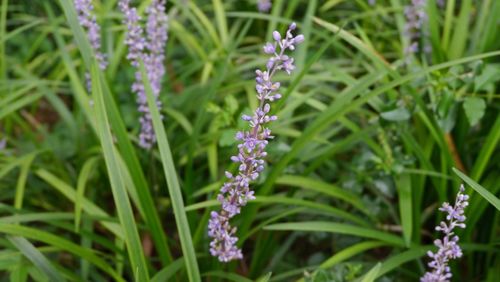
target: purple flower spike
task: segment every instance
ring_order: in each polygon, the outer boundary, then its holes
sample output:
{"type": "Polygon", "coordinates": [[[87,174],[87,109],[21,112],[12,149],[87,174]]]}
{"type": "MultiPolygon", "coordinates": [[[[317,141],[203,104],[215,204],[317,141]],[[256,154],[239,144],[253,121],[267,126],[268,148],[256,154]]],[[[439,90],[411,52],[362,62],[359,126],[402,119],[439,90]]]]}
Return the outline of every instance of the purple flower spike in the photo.
{"type": "Polygon", "coordinates": [[[468,205],[469,196],[463,193],[465,190],[462,184],[457,195],[454,206],[452,206],[448,203],[445,202],[439,210],[447,213],[446,220],[441,222],[436,228],[437,231],[443,232],[444,238],[435,240],[434,243],[438,248],[437,253],[428,252],[428,256],[433,260],[427,264],[432,270],[428,272],[419,280],[422,282],[444,282],[449,281],[452,276],[448,263],[452,259],[460,258],[462,255],[462,251],[459,245],[458,246],[459,237],[454,234],[453,231],[455,227],[466,228],[464,210],[468,205]]]}
{"type": "Polygon", "coordinates": [[[212,211],[208,227],[208,235],[213,239],[210,245],[210,252],[222,262],[228,262],[243,257],[241,250],[236,247],[237,237],[235,237],[236,227],[230,227],[229,220],[240,212],[242,207],[246,205],[249,200],[255,199],[254,191],[250,190],[250,182],[256,180],[264,168],[264,159],[267,155],[265,149],[268,144],[269,140],[273,138],[267,124],[277,119],[277,117],[269,114],[271,110],[270,102],[280,99],[281,95],[278,91],[281,83],[272,81],[272,77],[276,72],[281,70],[289,74],[295,69],[292,58],[284,54],[287,49],[294,50],[296,45],[304,40],[303,35],[293,36],[292,32],[296,27],[294,22],[283,37],[277,30],[273,32],[274,43],[267,43],[264,47],[264,53],[273,55],[268,61],[266,70],[256,70],[256,84],[257,98],[261,103],[252,116],[245,115],[241,118],[249,123],[249,130],[238,132],[235,137],[240,142],[237,155],[230,157],[232,161],[240,164],[238,173],[234,175],[229,172],[224,173],[229,180],[224,183],[217,198],[223,209],[219,212],[212,211]]]}
{"type": "Polygon", "coordinates": [[[89,41],[92,48],[95,56],[99,64],[100,69],[104,70],[107,66],[107,62],[104,54],[100,51],[101,47],[101,42],[100,27],[96,21],[96,17],[93,13],[94,11],[94,7],[91,0],[74,0],[74,5],[77,12],[78,18],[80,23],[82,27],[86,30],[89,41]]]}
{"type": "MultiPolygon", "coordinates": [[[[120,9],[124,15],[124,22],[127,28],[127,36],[125,42],[129,48],[129,52],[127,56],[133,66],[138,68],[140,59],[144,61],[147,74],[158,108],[162,106],[158,98],[161,91],[161,80],[165,73],[165,69],[163,63],[165,57],[164,52],[167,39],[167,23],[168,19],[165,10],[165,0],[153,0],[146,10],[147,17],[146,28],[146,38],[144,35],[144,31],[140,23],[141,19],[137,12],[136,8],[130,7],[130,0],[120,0],[119,5],[120,9]]],[[[153,146],[156,141],[156,137],[154,133],[151,116],[149,110],[144,86],[142,80],[141,72],[137,69],[135,76],[135,81],[132,86],[132,91],[137,94],[138,111],[143,114],[140,118],[141,130],[139,137],[139,144],[142,148],[149,149],[153,146]]]]}
{"type": "Polygon", "coordinates": [[[272,6],[271,0],[258,0],[257,7],[258,5],[258,10],[263,13],[265,13],[269,12],[272,6]]]}
{"type": "Polygon", "coordinates": [[[405,55],[409,55],[417,53],[420,50],[428,50],[430,53],[430,45],[426,44],[423,48],[419,46],[420,40],[422,39],[426,41],[428,34],[426,27],[428,20],[426,12],[427,0],[411,0],[411,5],[405,7],[404,12],[406,19],[406,24],[404,28],[404,35],[408,38],[409,46],[405,50],[405,55]]]}

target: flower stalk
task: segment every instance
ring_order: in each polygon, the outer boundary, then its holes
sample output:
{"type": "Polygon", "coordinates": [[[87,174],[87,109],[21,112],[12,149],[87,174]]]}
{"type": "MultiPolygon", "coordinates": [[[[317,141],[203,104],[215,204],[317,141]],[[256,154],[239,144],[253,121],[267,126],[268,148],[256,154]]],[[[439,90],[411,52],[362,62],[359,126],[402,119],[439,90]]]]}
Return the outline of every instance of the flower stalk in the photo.
{"type": "Polygon", "coordinates": [[[127,57],[136,69],[135,76],[135,81],[132,86],[132,91],[136,93],[137,97],[138,110],[142,115],[140,118],[141,130],[139,137],[139,146],[145,149],[150,149],[156,142],[156,137],[153,128],[151,115],[148,108],[145,90],[139,68],[140,62],[142,59],[145,65],[148,78],[151,84],[153,94],[154,94],[158,108],[162,106],[159,96],[161,89],[161,81],[165,73],[165,69],[163,63],[165,56],[164,52],[166,44],[168,38],[167,29],[168,18],[165,11],[165,0],[152,0],[146,11],[147,16],[145,32],[140,23],[141,18],[138,14],[136,8],[130,6],[130,0],[121,0],[118,4],[120,9],[124,15],[124,22],[127,28],[127,36],[124,43],[130,48],[127,57]]]}
{"type": "Polygon", "coordinates": [[[452,259],[460,258],[462,255],[462,250],[458,244],[459,238],[453,231],[456,227],[464,229],[466,227],[465,222],[466,218],[464,214],[464,210],[468,205],[469,196],[463,192],[465,191],[463,184],[461,185],[454,204],[453,206],[446,202],[439,209],[439,210],[447,213],[446,221],[442,221],[435,229],[444,234],[444,238],[435,240],[434,243],[438,248],[436,253],[429,251],[428,256],[433,260],[427,264],[431,270],[424,274],[420,281],[423,282],[444,282],[449,281],[452,276],[448,263],[452,259]]]}
{"type": "Polygon", "coordinates": [[[238,132],[235,137],[239,142],[237,155],[231,157],[232,162],[239,163],[238,173],[234,175],[226,170],[225,174],[228,181],[224,183],[217,198],[223,208],[220,212],[212,211],[208,226],[208,234],[212,239],[210,246],[211,255],[217,257],[222,263],[243,258],[242,251],[236,245],[238,239],[235,235],[237,228],[230,225],[229,220],[241,212],[241,208],[246,205],[249,200],[255,199],[254,192],[250,188],[250,182],[256,180],[264,169],[264,158],[268,155],[265,150],[269,140],[273,138],[267,124],[277,119],[276,115],[269,115],[271,109],[270,102],[280,99],[282,95],[278,93],[281,83],[272,81],[273,76],[279,71],[283,71],[290,75],[295,68],[294,59],[285,54],[286,50],[295,50],[297,44],[301,43],[304,39],[303,35],[293,36],[292,31],[296,29],[296,24],[292,22],[283,38],[277,30],[273,32],[274,43],[267,43],[263,48],[264,53],[271,55],[266,65],[266,70],[256,70],[256,88],[259,105],[252,116],[245,115],[241,118],[249,123],[250,130],[238,132]]]}

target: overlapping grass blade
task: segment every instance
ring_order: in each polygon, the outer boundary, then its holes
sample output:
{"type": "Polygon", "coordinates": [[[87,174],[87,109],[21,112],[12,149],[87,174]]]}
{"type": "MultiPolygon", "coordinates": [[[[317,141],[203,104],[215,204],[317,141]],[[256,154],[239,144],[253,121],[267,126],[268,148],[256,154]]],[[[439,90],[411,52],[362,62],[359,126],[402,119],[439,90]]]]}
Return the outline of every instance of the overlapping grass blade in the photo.
{"type": "MultiPolygon", "coordinates": [[[[120,116],[119,112],[108,85],[104,79],[102,74],[100,74],[101,83],[106,111],[114,133],[117,140],[121,155],[126,164],[135,186],[130,188],[135,190],[140,204],[139,209],[144,212],[146,223],[151,232],[157,250],[163,263],[167,264],[171,262],[172,258],[161,223],[143,172],[134,148],[131,143],[123,121],[120,116]]],[[[60,1],[66,16],[68,22],[76,38],[77,44],[84,59],[86,66],[90,69],[90,60],[93,56],[85,34],[79,24],[72,3],[64,1],[60,1]]],[[[89,107],[89,101],[81,87],[81,83],[76,82],[78,79],[72,70],[74,84],[79,89],[77,97],[80,101],[80,105],[85,109],[88,116],[90,125],[95,123],[89,107]]],[[[66,64],[67,68],[72,69],[71,63],[66,55],[66,64]]]]}
{"type": "Polygon", "coordinates": [[[325,194],[334,198],[340,199],[352,205],[365,213],[369,213],[359,197],[355,194],[351,192],[328,183],[318,180],[300,176],[287,175],[283,175],[276,180],[276,184],[286,185],[303,188],[303,189],[315,191],[325,194]]]}
{"type": "Polygon", "coordinates": [[[342,234],[346,234],[365,238],[376,239],[388,243],[392,245],[401,247],[405,246],[404,241],[399,237],[395,235],[380,231],[368,228],[355,226],[348,224],[319,221],[310,221],[308,222],[296,222],[272,224],[263,228],[266,230],[295,231],[327,232],[342,234]]]}
{"type": "Polygon", "coordinates": [[[325,261],[320,264],[319,268],[326,269],[330,268],[337,264],[365,251],[376,248],[388,245],[386,242],[374,241],[365,241],[348,247],[338,252],[334,255],[325,261]]]}
{"type": "Polygon", "coordinates": [[[117,153],[114,147],[104,100],[101,85],[102,80],[98,68],[94,62],[91,69],[92,90],[96,111],[96,122],[103,153],[108,173],[114,200],[120,222],[124,232],[124,236],[131,265],[130,266],[134,274],[134,280],[139,281],[145,281],[149,280],[148,269],[139,236],[132,208],[123,179],[120,168],[117,153]]]}
{"type": "Polygon", "coordinates": [[[412,239],[413,225],[413,208],[412,189],[412,185],[411,178],[408,174],[403,174],[398,176],[396,180],[398,193],[399,205],[400,217],[401,223],[403,230],[403,235],[406,245],[409,247],[412,239]]]}
{"type": "MultiPolygon", "coordinates": [[[[48,171],[43,169],[40,169],[35,172],[36,175],[49,184],[58,191],[70,201],[75,202],[77,195],[75,189],[48,171]]],[[[83,210],[88,214],[92,216],[109,218],[110,217],[106,212],[89,200],[84,197],[82,197],[81,205],[83,210]]],[[[102,221],[101,224],[105,227],[117,237],[123,239],[124,235],[123,231],[120,225],[115,223],[108,222],[102,221]]]]}
{"type": "Polygon", "coordinates": [[[92,157],[85,162],[82,168],[78,177],[74,211],[75,227],[75,231],[78,231],[80,227],[81,214],[82,210],[82,202],[84,197],[85,189],[87,183],[96,164],[99,159],[98,157],[92,157]]]}
{"type": "Polygon", "coordinates": [[[477,192],[485,199],[491,204],[499,211],[500,211],[500,199],[495,196],[495,195],[491,194],[488,190],[466,175],[457,169],[453,167],[453,171],[464,181],[477,192]]]}
{"type": "Polygon", "coordinates": [[[26,183],[30,167],[36,155],[37,154],[33,154],[28,156],[23,163],[20,168],[20,173],[16,187],[16,193],[14,203],[14,207],[21,210],[22,206],[24,197],[26,183]]]}
{"type": "Polygon", "coordinates": [[[47,275],[49,281],[59,282],[66,281],[45,256],[34,246],[29,241],[22,237],[16,236],[9,236],[7,239],[29,260],[40,270],[47,275]]]}
{"type": "Polygon", "coordinates": [[[183,268],[185,267],[185,262],[184,258],[180,257],[182,258],[177,259],[169,265],[165,267],[158,272],[151,278],[150,282],[157,282],[170,281],[175,274],[183,268]]]}
{"type": "Polygon", "coordinates": [[[174,163],[167,136],[152,90],[143,62],[141,62],[140,68],[147,98],[147,100],[160,153],[160,156],[165,175],[174,213],[176,224],[180,239],[189,281],[196,282],[201,281],[198,265],[187,218],[184,208],[184,202],[174,163]]]}
{"type": "Polygon", "coordinates": [[[118,275],[106,262],[95,254],[90,250],[75,244],[68,240],[41,230],[23,226],[11,224],[0,223],[0,233],[10,234],[11,235],[20,236],[49,244],[67,251],[77,256],[87,260],[99,268],[119,282],[124,282],[125,280],[118,275]]]}
{"type": "Polygon", "coordinates": [[[363,280],[362,278],[361,282],[371,282],[375,281],[378,276],[379,273],[381,268],[381,263],[379,262],[363,276],[363,280]]]}

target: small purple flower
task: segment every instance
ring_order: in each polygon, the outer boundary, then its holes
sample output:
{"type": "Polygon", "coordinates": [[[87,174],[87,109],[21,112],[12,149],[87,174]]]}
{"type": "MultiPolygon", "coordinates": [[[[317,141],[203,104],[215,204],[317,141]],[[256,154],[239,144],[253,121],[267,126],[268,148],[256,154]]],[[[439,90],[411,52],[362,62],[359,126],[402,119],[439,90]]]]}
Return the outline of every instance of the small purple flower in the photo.
{"type": "Polygon", "coordinates": [[[237,237],[233,236],[237,229],[230,226],[229,220],[241,212],[241,207],[245,206],[248,201],[255,199],[254,191],[250,190],[250,182],[256,180],[264,168],[264,159],[267,155],[265,148],[272,137],[270,129],[266,127],[268,123],[275,121],[277,117],[269,114],[271,110],[270,102],[280,99],[281,95],[278,91],[281,83],[270,80],[277,71],[281,70],[289,74],[294,70],[293,59],[284,54],[287,49],[294,50],[296,45],[304,40],[304,35],[293,36],[292,31],[297,27],[293,22],[283,38],[277,30],[273,32],[274,43],[267,43],[264,47],[264,53],[273,55],[268,61],[266,70],[256,70],[256,84],[257,98],[261,103],[252,116],[242,114],[242,119],[249,123],[250,130],[238,132],[235,137],[240,142],[237,155],[231,157],[232,162],[239,163],[239,173],[235,175],[229,172],[224,173],[229,180],[224,183],[217,198],[223,209],[219,212],[212,211],[208,227],[208,235],[213,239],[210,245],[210,251],[212,255],[218,257],[221,262],[226,262],[243,257],[241,250],[236,247],[237,237]]]}
{"type": "Polygon", "coordinates": [[[4,136],[4,138],[0,139],[0,151],[5,149],[7,144],[7,140],[4,136]]]}
{"type": "Polygon", "coordinates": [[[97,61],[98,61],[100,69],[104,70],[107,66],[107,62],[104,54],[100,51],[101,47],[101,42],[100,27],[96,21],[96,17],[93,13],[94,11],[94,7],[91,0],[74,0],[74,4],[80,24],[87,32],[87,36],[97,61]]]}
{"type": "Polygon", "coordinates": [[[269,12],[272,6],[271,0],[256,0],[258,1],[257,5],[260,12],[265,13],[269,12]]]}
{"type": "MultiPolygon", "coordinates": [[[[138,68],[141,58],[144,62],[146,70],[158,108],[162,106],[158,98],[161,91],[161,80],[165,73],[165,69],[163,63],[165,57],[164,52],[167,39],[167,23],[168,19],[165,10],[165,0],[153,0],[146,10],[147,17],[146,26],[146,38],[144,35],[144,31],[140,23],[141,19],[137,12],[136,8],[130,6],[130,0],[121,0],[118,4],[124,16],[124,22],[127,28],[127,36],[125,42],[129,46],[129,51],[127,57],[131,62],[134,67],[138,68]]],[[[132,86],[132,91],[137,94],[138,111],[143,114],[140,118],[141,130],[139,137],[139,145],[143,148],[150,149],[156,141],[156,137],[154,133],[151,116],[148,108],[145,90],[142,79],[141,72],[137,69],[135,75],[135,81],[132,86]]]]}
{"type": "Polygon", "coordinates": [[[376,0],[368,0],[369,5],[374,6],[376,4],[376,0]]]}
{"type": "Polygon", "coordinates": [[[427,0],[411,0],[411,5],[405,7],[404,12],[406,19],[406,23],[404,29],[404,35],[408,38],[409,46],[405,50],[405,55],[415,54],[421,50],[428,50],[430,53],[430,46],[426,42],[426,46],[423,48],[420,47],[420,41],[422,40],[426,41],[427,39],[428,33],[426,29],[428,18],[426,12],[427,0]]]}
{"type": "Polygon", "coordinates": [[[435,240],[434,243],[438,248],[437,253],[428,252],[428,256],[433,260],[427,264],[432,270],[424,274],[420,281],[423,282],[447,282],[452,276],[448,263],[452,259],[460,258],[462,255],[462,251],[459,245],[458,246],[459,237],[454,234],[453,231],[455,227],[466,228],[464,210],[468,205],[469,196],[463,193],[465,190],[462,184],[457,195],[454,206],[452,206],[448,203],[443,203],[442,207],[439,210],[447,213],[446,220],[441,222],[436,228],[436,230],[444,233],[444,238],[435,240]]]}

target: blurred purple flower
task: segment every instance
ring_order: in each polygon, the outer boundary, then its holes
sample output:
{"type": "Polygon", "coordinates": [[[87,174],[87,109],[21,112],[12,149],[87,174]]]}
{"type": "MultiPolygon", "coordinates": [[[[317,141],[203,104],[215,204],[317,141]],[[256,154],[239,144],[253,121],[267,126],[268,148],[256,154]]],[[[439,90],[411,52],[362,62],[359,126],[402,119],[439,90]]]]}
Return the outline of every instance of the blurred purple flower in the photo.
{"type": "Polygon", "coordinates": [[[376,4],[376,0],[368,0],[369,5],[374,6],[376,4]]]}
{"type": "Polygon", "coordinates": [[[1,140],[0,138],[0,150],[4,150],[5,149],[7,144],[7,140],[6,138],[2,138],[1,140]]]}
{"type": "Polygon", "coordinates": [[[272,4],[271,0],[256,0],[259,2],[257,3],[258,9],[259,11],[265,13],[269,12],[272,6],[272,4]]]}
{"type": "Polygon", "coordinates": [[[437,231],[443,232],[444,238],[435,240],[434,243],[438,248],[437,253],[428,252],[428,256],[433,260],[427,264],[432,270],[428,272],[419,280],[422,282],[447,282],[452,276],[448,263],[451,259],[460,258],[462,255],[462,251],[459,245],[458,246],[459,237],[454,234],[453,231],[455,227],[466,228],[464,210],[468,205],[469,196],[463,193],[465,190],[462,184],[457,195],[454,206],[452,206],[448,203],[445,202],[439,210],[447,213],[446,220],[441,222],[436,228],[437,231]]]}
{"type": "Polygon", "coordinates": [[[154,133],[151,116],[148,108],[144,85],[139,67],[139,61],[143,59],[147,74],[158,108],[162,106],[158,98],[161,91],[161,80],[165,73],[165,69],[163,63],[165,57],[164,52],[165,47],[168,36],[167,31],[168,18],[165,11],[165,0],[153,0],[146,10],[147,17],[146,26],[146,37],[144,37],[144,31],[140,23],[141,19],[137,12],[136,8],[130,6],[130,0],[121,0],[118,4],[125,17],[124,22],[127,28],[127,36],[125,42],[129,48],[127,58],[136,69],[135,77],[135,81],[132,86],[132,91],[137,94],[138,111],[143,114],[140,118],[141,130],[139,137],[139,144],[142,148],[149,149],[156,141],[156,137],[154,133]]]}
{"type": "Polygon", "coordinates": [[[277,71],[281,70],[289,74],[294,70],[293,59],[284,54],[286,50],[294,50],[296,45],[304,40],[304,35],[293,36],[292,32],[296,27],[295,23],[292,23],[283,38],[279,32],[273,31],[274,43],[268,43],[263,46],[264,53],[273,55],[266,64],[266,70],[256,70],[256,85],[257,97],[260,102],[258,107],[252,116],[243,115],[242,120],[249,122],[250,130],[238,132],[235,137],[239,142],[237,155],[231,157],[232,162],[239,163],[239,170],[237,176],[229,172],[224,173],[229,180],[223,185],[217,198],[223,209],[219,212],[212,211],[208,226],[208,235],[213,239],[210,245],[211,256],[216,256],[222,262],[226,262],[243,257],[241,250],[236,245],[238,238],[234,236],[236,228],[230,226],[229,220],[240,212],[242,207],[246,205],[249,200],[255,199],[254,191],[250,190],[250,182],[256,180],[264,169],[264,159],[267,154],[265,150],[269,140],[273,138],[271,130],[265,126],[278,118],[273,115],[269,115],[271,108],[269,103],[282,98],[279,93],[280,83],[272,81],[272,77],[277,71]]]}
{"type": "Polygon", "coordinates": [[[78,18],[80,23],[82,27],[86,30],[89,41],[92,48],[97,61],[98,61],[100,69],[104,70],[107,66],[107,62],[104,54],[100,51],[101,47],[101,42],[100,27],[96,21],[96,17],[93,13],[94,11],[94,7],[91,0],[74,0],[74,5],[77,12],[78,18]]]}
{"type": "Polygon", "coordinates": [[[406,19],[406,23],[404,29],[404,34],[408,39],[409,44],[405,51],[405,55],[409,55],[414,54],[422,50],[429,52],[431,51],[430,45],[426,42],[426,46],[423,48],[420,47],[420,42],[423,41],[427,41],[428,31],[427,33],[426,27],[428,19],[426,12],[427,0],[411,0],[411,5],[405,7],[404,12],[406,19]]]}

